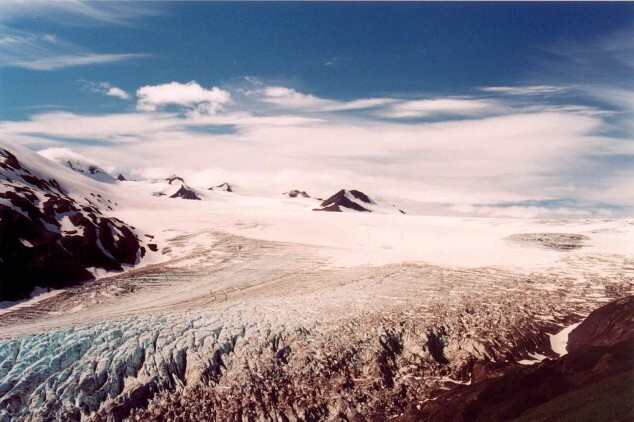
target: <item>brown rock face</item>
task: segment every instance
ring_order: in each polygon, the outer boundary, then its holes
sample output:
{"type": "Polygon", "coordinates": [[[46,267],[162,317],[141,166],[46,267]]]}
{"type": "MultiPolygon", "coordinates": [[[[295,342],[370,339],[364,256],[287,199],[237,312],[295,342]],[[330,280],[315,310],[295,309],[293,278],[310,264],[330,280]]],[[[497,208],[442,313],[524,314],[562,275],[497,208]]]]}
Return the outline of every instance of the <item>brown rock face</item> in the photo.
{"type": "Polygon", "coordinates": [[[87,268],[99,268],[109,271],[122,271],[122,264],[133,265],[145,254],[145,250],[132,228],[120,220],[102,215],[100,207],[111,208],[112,202],[94,193],[80,202],[65,192],[55,179],[46,180],[34,175],[28,168],[23,167],[17,157],[5,149],[0,149],[0,181],[4,189],[0,194],[0,284],[0,300],[15,300],[27,297],[35,286],[55,288],[64,287],[95,278],[87,268]]]}

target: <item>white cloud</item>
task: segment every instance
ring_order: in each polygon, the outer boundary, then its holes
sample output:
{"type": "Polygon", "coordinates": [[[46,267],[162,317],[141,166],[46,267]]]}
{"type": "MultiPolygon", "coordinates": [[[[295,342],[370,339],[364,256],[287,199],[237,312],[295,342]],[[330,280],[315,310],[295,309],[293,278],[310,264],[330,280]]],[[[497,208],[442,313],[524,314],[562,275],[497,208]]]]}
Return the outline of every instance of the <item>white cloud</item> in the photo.
{"type": "Polygon", "coordinates": [[[122,99],[129,99],[129,94],[121,88],[112,86],[108,89],[106,93],[107,96],[110,96],[122,99]]]}
{"type": "Polygon", "coordinates": [[[174,105],[185,107],[196,111],[200,114],[213,114],[223,109],[231,100],[231,93],[217,87],[212,87],[208,89],[201,86],[196,81],[191,81],[187,83],[172,82],[164,84],[151,86],[149,85],[139,88],[136,93],[138,98],[137,107],[138,110],[147,112],[156,111],[165,106],[174,105]]]}
{"type": "MultiPolygon", "coordinates": [[[[274,194],[296,186],[324,196],[344,186],[354,186],[375,195],[387,195],[425,202],[465,205],[575,196],[589,199],[611,181],[609,171],[588,161],[588,157],[619,151],[620,143],[592,135],[602,124],[601,117],[561,111],[557,112],[525,113],[448,122],[405,124],[394,122],[332,120],[327,118],[316,120],[291,115],[257,116],[244,112],[202,116],[187,116],[165,113],[130,113],[90,116],[67,113],[47,113],[34,116],[29,122],[0,122],[0,135],[5,139],[20,139],[24,142],[36,142],[42,136],[111,141],[106,147],[76,144],[74,148],[87,157],[98,157],[102,163],[144,172],[146,168],[162,168],[179,172],[196,183],[204,184],[211,174],[239,184],[249,191],[274,194]],[[221,135],[196,129],[216,124],[233,124],[238,128],[235,133],[221,135]]],[[[634,190],[622,184],[622,190],[601,193],[603,200],[618,203],[631,200],[634,190]]]]}
{"type": "Polygon", "coordinates": [[[125,100],[129,100],[130,96],[126,91],[107,82],[98,82],[98,83],[90,81],[80,80],[80,81],[86,89],[92,92],[125,100]]]}
{"type": "Polygon", "coordinates": [[[392,118],[403,118],[428,117],[441,115],[472,116],[491,114],[503,112],[505,108],[501,103],[492,100],[459,98],[437,98],[433,99],[425,99],[399,102],[391,105],[385,110],[380,112],[380,115],[392,118]]]}
{"type": "Polygon", "coordinates": [[[521,96],[532,95],[545,95],[562,93],[569,90],[571,87],[547,85],[531,85],[527,86],[495,86],[481,87],[480,90],[485,92],[508,95],[517,95],[521,96]]]}

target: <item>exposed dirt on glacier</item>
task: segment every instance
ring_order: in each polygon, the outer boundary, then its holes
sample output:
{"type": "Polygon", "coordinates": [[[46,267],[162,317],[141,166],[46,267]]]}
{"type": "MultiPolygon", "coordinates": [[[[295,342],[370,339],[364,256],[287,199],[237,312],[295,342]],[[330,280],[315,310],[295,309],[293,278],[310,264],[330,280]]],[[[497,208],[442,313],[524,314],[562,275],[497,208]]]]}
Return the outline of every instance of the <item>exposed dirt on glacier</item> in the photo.
{"type": "Polygon", "coordinates": [[[64,291],[54,297],[0,316],[0,401],[0,420],[120,420],[127,417],[162,420],[180,415],[195,420],[319,420],[367,418],[385,419],[399,414],[405,403],[422,403],[442,389],[488,377],[503,368],[536,353],[555,357],[547,336],[578,320],[608,300],[632,294],[634,259],[622,256],[565,252],[556,266],[546,271],[523,273],[497,268],[449,268],[413,262],[380,266],[335,267],[313,246],[258,240],[211,231],[192,234],[177,234],[161,247],[169,261],[64,291]]]}

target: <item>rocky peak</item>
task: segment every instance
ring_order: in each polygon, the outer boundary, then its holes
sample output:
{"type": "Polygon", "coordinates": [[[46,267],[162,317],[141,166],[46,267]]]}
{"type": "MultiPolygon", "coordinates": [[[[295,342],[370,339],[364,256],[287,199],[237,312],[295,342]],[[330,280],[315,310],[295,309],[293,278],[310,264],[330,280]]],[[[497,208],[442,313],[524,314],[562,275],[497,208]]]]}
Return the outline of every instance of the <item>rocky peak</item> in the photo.
{"type": "Polygon", "coordinates": [[[314,209],[317,211],[323,211],[340,212],[344,209],[352,210],[362,212],[372,212],[366,205],[370,205],[375,203],[364,193],[357,190],[348,190],[342,189],[325,200],[320,204],[320,208],[314,209]]]}

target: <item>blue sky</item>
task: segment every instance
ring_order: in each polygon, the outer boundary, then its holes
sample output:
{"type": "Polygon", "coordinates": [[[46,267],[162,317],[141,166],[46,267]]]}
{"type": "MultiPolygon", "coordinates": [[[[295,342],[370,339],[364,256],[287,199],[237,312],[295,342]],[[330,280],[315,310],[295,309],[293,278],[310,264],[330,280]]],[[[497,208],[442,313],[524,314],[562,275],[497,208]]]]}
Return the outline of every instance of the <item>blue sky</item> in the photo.
{"type": "Polygon", "coordinates": [[[147,172],[186,165],[194,178],[213,171],[250,183],[264,173],[281,185],[297,178],[326,191],[331,184],[309,173],[320,171],[316,157],[328,164],[329,172],[386,190],[395,183],[407,187],[398,193],[470,210],[554,208],[621,212],[634,206],[634,192],[627,185],[634,174],[632,139],[634,108],[634,4],[484,4],[480,3],[382,4],[306,4],[156,3],[8,2],[0,4],[0,134],[35,148],[68,147],[130,168],[138,166],[118,157],[134,152],[147,162],[147,172]],[[200,151],[214,151],[217,161],[189,159],[173,163],[173,151],[191,143],[200,151]],[[490,139],[464,139],[475,130],[489,130],[490,139]],[[228,164],[236,154],[255,157],[240,164],[228,164]],[[474,186],[482,186],[482,195],[473,195],[474,186]],[[300,134],[306,142],[289,141],[300,134]],[[444,168],[436,166],[439,159],[446,160],[444,168]]]}

